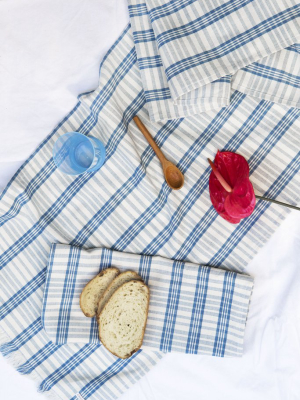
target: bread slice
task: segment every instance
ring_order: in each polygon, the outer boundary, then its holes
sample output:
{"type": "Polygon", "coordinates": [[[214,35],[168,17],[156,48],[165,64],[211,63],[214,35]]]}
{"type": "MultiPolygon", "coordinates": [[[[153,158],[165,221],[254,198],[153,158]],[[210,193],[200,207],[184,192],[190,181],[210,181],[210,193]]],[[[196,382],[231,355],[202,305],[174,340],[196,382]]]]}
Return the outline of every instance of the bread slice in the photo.
{"type": "Polygon", "coordinates": [[[142,278],[136,272],[132,271],[127,271],[118,275],[111,283],[100,298],[99,301],[97,311],[97,315],[99,315],[108,301],[116,290],[126,282],[128,282],[132,280],[142,280],[142,278]]]}
{"type": "Polygon", "coordinates": [[[80,296],[80,306],[85,316],[92,318],[96,315],[99,299],[110,284],[113,280],[120,272],[118,268],[112,267],[113,268],[108,268],[102,271],[95,277],[87,283],[82,292],[80,296]]]}
{"type": "Polygon", "coordinates": [[[98,317],[99,331],[99,337],[103,345],[113,354],[120,358],[124,359],[128,358],[138,350],[142,344],[145,330],[148,313],[150,293],[148,288],[144,282],[135,280],[124,283],[120,288],[118,288],[106,304],[98,317]]]}

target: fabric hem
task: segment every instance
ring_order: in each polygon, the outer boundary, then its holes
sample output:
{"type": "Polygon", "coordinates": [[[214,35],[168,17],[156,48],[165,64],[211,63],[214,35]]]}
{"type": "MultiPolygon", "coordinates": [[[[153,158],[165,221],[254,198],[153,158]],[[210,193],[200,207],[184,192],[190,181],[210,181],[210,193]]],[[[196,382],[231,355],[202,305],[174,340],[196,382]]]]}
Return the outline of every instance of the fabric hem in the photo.
{"type": "MultiPolygon", "coordinates": [[[[15,370],[24,363],[26,362],[26,358],[25,358],[20,350],[13,351],[13,350],[4,355],[0,349],[0,352],[7,362],[13,366],[15,370]]],[[[45,392],[39,393],[49,399],[54,400],[63,400],[52,388],[49,392],[45,392]]],[[[26,377],[36,382],[37,388],[38,393],[38,387],[42,381],[42,379],[39,374],[35,371],[34,371],[27,375],[26,377]]],[[[1,326],[0,328],[0,346],[8,343],[11,339],[7,334],[1,326]]]]}

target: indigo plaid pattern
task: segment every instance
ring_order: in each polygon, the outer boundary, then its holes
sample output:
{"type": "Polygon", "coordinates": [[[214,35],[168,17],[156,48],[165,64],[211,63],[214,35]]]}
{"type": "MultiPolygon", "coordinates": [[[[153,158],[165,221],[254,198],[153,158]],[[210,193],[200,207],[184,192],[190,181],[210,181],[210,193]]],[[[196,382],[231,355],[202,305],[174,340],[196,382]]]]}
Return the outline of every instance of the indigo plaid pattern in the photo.
{"type": "Polygon", "coordinates": [[[159,350],[165,352],[173,351],[200,354],[223,356],[242,356],[243,339],[253,282],[253,278],[232,272],[195,265],[195,264],[169,260],[161,257],[143,256],[118,252],[106,249],[96,249],[86,250],[59,244],[52,244],[47,271],[51,278],[46,280],[42,319],[45,330],[53,342],[59,345],[74,343],[90,343],[99,344],[97,325],[94,320],[84,317],[79,305],[79,297],[86,283],[99,272],[99,261],[101,270],[113,265],[122,271],[130,269],[139,272],[150,288],[150,301],[148,319],[142,349],[159,350]],[[109,258],[109,265],[102,263],[104,258],[109,258]],[[74,267],[70,275],[70,259],[74,267]],[[196,341],[194,332],[197,332],[196,341]],[[193,339],[194,345],[190,345],[193,339]]]}
{"type": "MultiPolygon", "coordinates": [[[[234,272],[244,271],[249,261],[274,232],[287,213],[286,209],[259,201],[253,214],[236,226],[228,224],[217,215],[210,202],[208,190],[208,178],[210,171],[206,159],[213,158],[218,148],[237,151],[249,160],[252,181],[257,194],[269,196],[293,204],[299,202],[300,132],[299,110],[252,97],[238,91],[232,92],[229,105],[217,111],[212,110],[198,115],[161,122],[149,121],[148,108],[130,27],[128,27],[104,58],[100,70],[99,86],[95,91],[80,96],[78,103],[22,166],[0,196],[0,277],[1,293],[0,326],[8,338],[0,349],[4,355],[17,354],[25,360],[18,368],[21,373],[39,376],[39,391],[47,391],[61,399],[99,400],[116,398],[149,371],[163,355],[161,351],[141,350],[128,360],[120,360],[108,353],[101,345],[91,344],[54,345],[41,325],[41,315],[48,257],[52,243],[63,243],[86,248],[109,248],[113,250],[145,255],[139,269],[144,277],[151,280],[146,255],[156,255],[177,261],[177,271],[180,271],[180,261],[225,268],[234,272]],[[52,157],[53,144],[59,136],[68,131],[77,131],[97,137],[105,143],[107,155],[106,162],[100,171],[72,177],[61,174],[55,167],[52,157]],[[185,184],[182,190],[173,193],[164,181],[160,164],[131,120],[136,113],[143,120],[168,158],[176,163],[185,175],[185,184]]],[[[235,21],[248,21],[259,16],[259,25],[248,29],[237,47],[238,38],[222,44],[224,57],[212,59],[216,70],[220,67],[222,77],[228,75],[242,55],[246,56],[263,41],[269,48],[255,60],[278,50],[280,42],[284,48],[295,43],[292,24],[296,24],[297,5],[287,0],[274,3],[253,1],[249,5],[257,5],[259,12],[247,9],[247,16],[239,14],[235,21]],[[271,44],[265,40],[271,31],[272,37],[271,44]]],[[[204,272],[196,276],[199,289],[192,305],[196,310],[192,319],[188,319],[189,339],[186,345],[189,352],[198,352],[198,338],[201,333],[201,310],[206,308],[205,283],[208,275],[204,272]]],[[[224,300],[218,316],[220,324],[213,351],[215,355],[221,355],[223,339],[226,330],[221,322],[232,311],[229,307],[233,274],[228,273],[224,293],[224,300]]],[[[188,68],[185,74],[172,74],[184,66],[183,62],[168,70],[169,87],[176,88],[176,79],[188,77],[193,68],[188,68]]],[[[165,5],[165,18],[174,4],[196,6],[207,4],[218,10],[219,2],[178,1],[165,5]]],[[[159,21],[161,5],[150,13],[151,19],[159,21]]],[[[70,260],[68,284],[73,280],[74,260],[70,260]]],[[[170,330],[165,334],[162,346],[168,346],[170,330]]],[[[110,265],[108,253],[103,255],[103,264],[110,265]]],[[[201,64],[205,78],[205,64],[201,64]]],[[[68,312],[68,304],[61,313],[68,312]]],[[[170,315],[162,316],[170,321],[170,315]]]]}

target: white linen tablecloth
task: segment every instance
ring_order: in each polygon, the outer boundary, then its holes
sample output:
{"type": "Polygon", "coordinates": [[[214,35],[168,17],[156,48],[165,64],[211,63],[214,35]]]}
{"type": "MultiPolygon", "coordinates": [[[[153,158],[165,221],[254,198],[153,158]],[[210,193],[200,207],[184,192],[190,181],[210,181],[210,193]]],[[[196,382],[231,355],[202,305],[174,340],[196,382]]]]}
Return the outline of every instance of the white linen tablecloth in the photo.
{"type": "MultiPolygon", "coordinates": [[[[128,20],[127,0],[94,0],[36,1],[0,1],[0,114],[0,190],[4,187],[10,177],[54,126],[75,105],[77,94],[93,89],[97,85],[99,64],[102,57],[124,28],[128,20]]],[[[256,279],[246,331],[244,356],[240,359],[223,359],[173,354],[168,355],[139,382],[123,395],[122,399],[180,400],[184,398],[195,400],[200,398],[212,400],[222,398],[234,400],[241,399],[298,399],[300,391],[300,340],[299,300],[300,264],[298,255],[300,240],[300,214],[294,211],[266,246],[248,266],[247,271],[256,279]]],[[[6,400],[42,398],[36,393],[34,384],[19,375],[0,358],[0,382],[2,395],[6,400]]]]}

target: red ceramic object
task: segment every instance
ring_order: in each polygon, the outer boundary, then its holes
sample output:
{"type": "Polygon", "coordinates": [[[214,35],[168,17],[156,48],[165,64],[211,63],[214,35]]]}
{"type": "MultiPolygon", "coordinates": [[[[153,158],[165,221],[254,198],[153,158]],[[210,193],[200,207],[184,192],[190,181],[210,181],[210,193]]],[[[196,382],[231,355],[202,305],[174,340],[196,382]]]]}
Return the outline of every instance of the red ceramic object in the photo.
{"type": "Polygon", "coordinates": [[[232,152],[218,152],[213,163],[209,160],[212,167],[212,171],[209,180],[209,185],[210,197],[213,205],[219,215],[229,222],[235,224],[239,223],[242,219],[251,215],[255,207],[256,201],[254,190],[249,178],[249,167],[247,162],[244,157],[232,152]]]}

